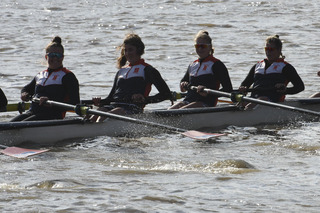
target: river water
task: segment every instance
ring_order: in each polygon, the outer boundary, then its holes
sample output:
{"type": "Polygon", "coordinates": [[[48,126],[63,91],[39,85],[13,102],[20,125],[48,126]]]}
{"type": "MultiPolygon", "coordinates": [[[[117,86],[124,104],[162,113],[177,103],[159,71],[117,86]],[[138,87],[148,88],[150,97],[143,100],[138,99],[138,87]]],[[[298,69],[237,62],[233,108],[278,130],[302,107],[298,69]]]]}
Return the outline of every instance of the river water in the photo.
{"type": "MultiPolygon", "coordinates": [[[[229,134],[209,143],[200,143],[178,135],[160,133],[154,136],[137,138],[122,138],[100,137],[59,143],[48,147],[50,152],[25,159],[17,159],[1,155],[0,194],[0,208],[2,212],[318,212],[320,207],[319,123],[300,123],[296,125],[252,127],[241,128],[232,126],[220,131],[229,134]]],[[[108,1],[94,0],[45,1],[37,0],[2,0],[0,4],[1,11],[0,50],[0,86],[7,95],[9,103],[19,102],[21,88],[31,80],[37,72],[45,68],[44,49],[54,35],[61,35],[65,49],[64,65],[75,73],[79,80],[82,99],[89,99],[94,96],[106,96],[111,88],[116,69],[115,60],[119,53],[116,49],[128,32],[135,32],[141,36],[146,46],[145,60],[159,70],[173,91],[178,91],[178,85],[189,63],[197,58],[192,44],[194,36],[201,29],[207,30],[212,37],[215,48],[215,56],[223,61],[229,70],[234,88],[238,87],[253,64],[264,58],[264,41],[268,35],[279,34],[284,43],[283,52],[287,59],[296,69],[305,83],[306,90],[292,97],[307,97],[319,90],[317,85],[320,80],[316,74],[319,70],[320,48],[320,3],[316,0],[294,0],[248,1],[222,0],[214,1],[196,0],[161,0],[157,1],[127,0],[108,1]]],[[[14,117],[14,113],[1,113],[1,120],[5,121],[14,117]]],[[[157,108],[168,107],[170,103],[166,101],[146,108],[157,108]]]]}

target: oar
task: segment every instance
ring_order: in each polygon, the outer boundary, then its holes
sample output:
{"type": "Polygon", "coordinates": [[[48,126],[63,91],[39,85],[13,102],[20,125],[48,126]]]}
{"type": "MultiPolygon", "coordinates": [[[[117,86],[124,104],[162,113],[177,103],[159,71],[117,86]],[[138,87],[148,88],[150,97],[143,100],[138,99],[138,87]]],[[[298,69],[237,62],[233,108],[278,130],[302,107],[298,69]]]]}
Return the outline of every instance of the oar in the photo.
{"type": "MultiPolygon", "coordinates": [[[[92,109],[91,108],[86,106],[78,105],[77,106],[49,100],[45,103],[51,106],[60,108],[66,110],[70,110],[74,111],[79,115],[83,115],[92,114],[100,116],[108,117],[113,119],[125,121],[133,123],[146,125],[148,126],[155,127],[180,133],[188,137],[199,140],[206,140],[210,138],[216,137],[224,135],[225,134],[213,133],[209,133],[201,132],[193,130],[187,130],[170,126],[149,121],[134,118],[120,115],[101,111],[92,109]]],[[[39,101],[39,99],[34,99],[35,102],[39,101]]]]}
{"type": "MultiPolygon", "coordinates": [[[[275,107],[288,110],[293,111],[304,113],[312,115],[320,116],[320,112],[318,112],[302,108],[295,107],[277,103],[271,102],[253,98],[247,97],[242,94],[236,94],[228,93],[216,90],[208,89],[204,89],[203,91],[208,93],[211,94],[224,97],[228,97],[232,99],[233,101],[238,102],[245,101],[263,105],[275,107]]],[[[192,86],[191,85],[190,89],[196,90],[197,88],[198,87],[192,86]]]]}
{"type": "MultiPolygon", "coordinates": [[[[171,92],[171,93],[173,101],[177,101],[175,100],[180,99],[186,97],[187,93],[183,93],[172,91],[171,92]]],[[[93,104],[92,98],[91,100],[81,100],[81,104],[93,104]]]]}
{"type": "MultiPolygon", "coordinates": [[[[31,103],[25,102],[18,102],[20,103],[12,104],[8,104],[5,106],[0,108],[0,112],[6,112],[15,111],[19,111],[21,113],[30,108],[31,103]]],[[[171,92],[174,99],[175,100],[180,99],[186,96],[186,93],[171,92]]],[[[93,101],[91,100],[81,100],[81,103],[86,104],[93,104],[93,101]]]]}
{"type": "Polygon", "coordinates": [[[21,113],[30,108],[30,103],[24,102],[20,102],[16,104],[8,104],[4,107],[1,108],[0,112],[18,111],[21,113]]]}
{"type": "Polygon", "coordinates": [[[36,155],[45,152],[49,151],[48,149],[40,150],[30,149],[15,147],[9,147],[4,145],[0,145],[1,150],[2,149],[4,149],[0,152],[6,155],[18,158],[25,158],[29,156],[36,155]]]}

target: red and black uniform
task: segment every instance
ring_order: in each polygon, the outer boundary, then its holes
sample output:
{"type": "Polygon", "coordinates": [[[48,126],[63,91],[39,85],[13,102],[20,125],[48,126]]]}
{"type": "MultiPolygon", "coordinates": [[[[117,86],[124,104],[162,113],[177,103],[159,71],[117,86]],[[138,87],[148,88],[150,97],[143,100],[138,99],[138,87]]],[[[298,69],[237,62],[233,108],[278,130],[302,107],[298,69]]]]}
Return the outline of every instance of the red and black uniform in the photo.
{"type": "Polygon", "coordinates": [[[275,102],[279,102],[284,101],[286,94],[296,94],[304,90],[304,84],[297,72],[293,66],[282,59],[280,59],[275,62],[270,64],[266,58],[253,66],[245,79],[241,84],[241,86],[245,86],[248,88],[253,84],[254,91],[251,93],[251,97],[257,98],[263,96],[267,97],[270,101],[275,102]],[[285,94],[277,92],[275,85],[279,83],[287,85],[290,81],[294,87],[286,88],[285,94]]]}
{"type": "MultiPolygon", "coordinates": [[[[202,60],[198,59],[190,64],[186,73],[180,82],[188,82],[190,86],[196,86],[201,85],[206,87],[210,89],[217,90],[220,88],[221,83],[222,87],[221,91],[230,92],[233,90],[232,85],[227,68],[220,60],[211,55],[206,58],[202,60]]],[[[194,90],[188,90],[187,95],[184,101],[188,103],[199,101],[204,103],[207,106],[216,106],[218,97],[212,95],[202,96],[194,90]]]]}
{"type": "MultiPolygon", "coordinates": [[[[69,70],[65,68],[55,70],[49,69],[39,72],[34,79],[21,90],[21,93],[26,92],[30,94],[31,96],[39,98],[45,95],[50,100],[72,104],[76,104],[80,103],[79,90],[79,84],[77,79],[73,73],[69,70]]],[[[62,119],[63,119],[66,111],[52,107],[41,106],[37,103],[32,103],[30,110],[26,113],[18,116],[11,121],[32,120],[62,119]]]]}
{"type": "Polygon", "coordinates": [[[142,58],[135,64],[130,64],[120,69],[117,73],[115,77],[114,82],[112,89],[110,93],[106,99],[101,100],[100,105],[108,105],[119,106],[133,113],[138,113],[143,111],[145,104],[151,103],[155,103],[160,102],[167,99],[171,99],[171,94],[170,90],[158,71],[153,67],[145,62],[142,58]],[[144,104],[136,103],[132,102],[132,94],[142,94],[146,100],[144,104]],[[149,96],[152,84],[156,87],[159,93],[153,96],[149,96]]]}

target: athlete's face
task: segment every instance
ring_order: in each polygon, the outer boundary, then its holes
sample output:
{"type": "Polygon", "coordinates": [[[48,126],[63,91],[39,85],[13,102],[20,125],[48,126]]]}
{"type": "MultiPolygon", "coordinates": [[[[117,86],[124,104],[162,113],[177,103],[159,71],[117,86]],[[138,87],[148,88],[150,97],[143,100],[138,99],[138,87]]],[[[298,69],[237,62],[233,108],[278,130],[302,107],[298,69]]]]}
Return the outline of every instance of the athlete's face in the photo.
{"type": "Polygon", "coordinates": [[[196,52],[201,60],[202,59],[203,59],[210,55],[210,51],[212,50],[212,45],[206,41],[206,40],[202,38],[198,38],[196,41],[195,46],[196,52]]]}
{"type": "Polygon", "coordinates": [[[272,63],[278,60],[281,54],[281,50],[277,48],[275,44],[271,43],[266,43],[265,50],[266,56],[269,62],[272,63]]]}
{"type": "Polygon", "coordinates": [[[134,64],[140,60],[141,56],[138,54],[137,53],[137,48],[134,46],[130,44],[125,44],[124,47],[125,56],[128,62],[132,64],[134,64]]]}
{"type": "Polygon", "coordinates": [[[48,63],[48,67],[51,69],[56,69],[61,68],[64,57],[62,48],[58,47],[52,47],[48,49],[46,54],[45,57],[48,63]]]}

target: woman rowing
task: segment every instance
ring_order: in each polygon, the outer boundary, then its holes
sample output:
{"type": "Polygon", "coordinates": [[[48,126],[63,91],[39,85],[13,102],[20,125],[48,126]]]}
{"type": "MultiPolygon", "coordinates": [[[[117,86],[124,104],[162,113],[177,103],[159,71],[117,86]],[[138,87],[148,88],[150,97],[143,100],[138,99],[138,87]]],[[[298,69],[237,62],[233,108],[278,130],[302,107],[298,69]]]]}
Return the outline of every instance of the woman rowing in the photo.
{"type": "Polygon", "coordinates": [[[33,97],[39,98],[39,103],[33,102],[32,103],[29,111],[14,118],[10,121],[25,121],[38,120],[61,119],[65,117],[65,111],[56,108],[44,106],[46,101],[49,100],[74,104],[80,103],[79,92],[79,84],[75,75],[69,70],[63,67],[64,52],[64,48],[61,42],[61,38],[57,36],[48,45],[45,50],[46,51],[45,58],[48,64],[48,68],[45,70],[38,73],[29,84],[23,87],[21,91],[21,99],[24,101],[29,101],[33,95],[33,97]]]}
{"type": "Polygon", "coordinates": [[[276,36],[271,36],[266,39],[265,48],[265,53],[267,58],[259,62],[252,67],[247,76],[239,88],[239,91],[246,93],[249,87],[253,84],[253,89],[251,94],[251,98],[252,97],[273,102],[280,102],[284,101],[286,94],[296,94],[304,90],[304,84],[294,67],[290,64],[284,60],[285,58],[282,54],[282,43],[278,35],[274,35],[276,36]],[[290,81],[293,86],[291,87],[286,87],[290,81]]]}
{"type": "MultiPolygon", "coordinates": [[[[92,99],[95,106],[99,106],[98,110],[105,111],[112,113],[124,115],[142,113],[146,104],[160,102],[164,100],[171,99],[171,93],[168,86],[161,76],[158,70],[146,63],[141,57],[144,53],[145,46],[140,37],[135,34],[128,34],[125,38],[122,45],[118,48],[121,48],[121,54],[117,61],[117,66],[119,69],[115,77],[113,86],[107,98],[102,100],[98,97],[92,99]],[[156,87],[159,93],[153,96],[149,96],[152,84],[156,87]]],[[[96,121],[101,122],[106,118],[98,116],[93,116],[89,119],[94,122],[96,121]]]]}
{"type": "Polygon", "coordinates": [[[206,88],[217,90],[222,84],[222,91],[228,92],[232,92],[232,85],[227,68],[221,61],[213,56],[214,50],[212,46],[212,40],[207,31],[199,31],[195,38],[195,49],[198,56],[198,59],[191,63],[188,68],[185,74],[180,83],[180,90],[183,92],[187,91],[189,86],[196,86],[198,87],[196,91],[192,90],[188,90],[186,98],[183,101],[179,102],[168,109],[188,108],[207,107],[211,107],[216,106],[217,102],[217,97],[206,93],[202,91],[205,87],[206,88]]]}

